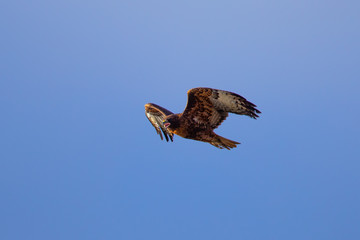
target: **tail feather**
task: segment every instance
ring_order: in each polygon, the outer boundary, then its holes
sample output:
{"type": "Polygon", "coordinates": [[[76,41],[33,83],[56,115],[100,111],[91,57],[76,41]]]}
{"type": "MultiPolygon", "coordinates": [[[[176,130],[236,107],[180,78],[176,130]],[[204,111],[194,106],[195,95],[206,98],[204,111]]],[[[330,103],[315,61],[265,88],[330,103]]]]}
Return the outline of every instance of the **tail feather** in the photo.
{"type": "Polygon", "coordinates": [[[236,148],[238,143],[239,144],[241,143],[231,140],[227,139],[218,135],[216,135],[216,136],[212,142],[210,142],[210,144],[216,147],[221,149],[225,148],[229,150],[232,148],[236,148]]]}

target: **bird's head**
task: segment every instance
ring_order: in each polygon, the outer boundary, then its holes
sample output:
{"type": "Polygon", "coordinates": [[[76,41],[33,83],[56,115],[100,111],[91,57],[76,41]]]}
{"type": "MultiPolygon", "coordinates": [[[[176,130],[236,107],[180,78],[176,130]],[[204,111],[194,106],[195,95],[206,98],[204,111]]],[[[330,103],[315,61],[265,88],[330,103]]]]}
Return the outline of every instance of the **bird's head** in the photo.
{"type": "Polygon", "coordinates": [[[171,124],[167,119],[163,121],[163,124],[165,128],[168,128],[171,124]]]}
{"type": "Polygon", "coordinates": [[[167,128],[176,128],[178,125],[178,116],[174,114],[175,115],[171,115],[165,118],[165,120],[163,122],[164,127],[167,128]]]}

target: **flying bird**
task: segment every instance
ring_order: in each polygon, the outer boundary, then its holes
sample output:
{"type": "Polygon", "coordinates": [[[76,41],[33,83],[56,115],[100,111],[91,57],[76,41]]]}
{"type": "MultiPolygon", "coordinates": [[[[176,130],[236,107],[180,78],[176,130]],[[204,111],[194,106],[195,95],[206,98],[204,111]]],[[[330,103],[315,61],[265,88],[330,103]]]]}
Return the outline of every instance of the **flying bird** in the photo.
{"type": "Polygon", "coordinates": [[[244,97],[232,92],[209,88],[194,88],[187,91],[188,97],[187,105],[182,113],[175,114],[168,110],[158,105],[151,103],[145,104],[145,110],[146,116],[159,134],[162,141],[164,136],[166,141],[173,140],[174,134],[186,138],[209,143],[214,146],[221,149],[225,148],[228,149],[235,148],[239,142],[227,139],[218,135],[213,131],[228,117],[228,112],[242,115],[246,115],[255,119],[260,116],[256,115],[261,113],[254,104],[248,101],[244,97]]]}

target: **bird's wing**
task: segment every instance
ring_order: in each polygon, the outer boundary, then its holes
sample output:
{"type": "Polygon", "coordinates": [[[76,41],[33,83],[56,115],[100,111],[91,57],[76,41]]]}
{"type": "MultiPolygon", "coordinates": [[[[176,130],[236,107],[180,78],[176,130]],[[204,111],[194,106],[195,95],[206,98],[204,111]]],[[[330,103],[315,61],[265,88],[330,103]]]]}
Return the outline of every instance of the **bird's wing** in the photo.
{"type": "Polygon", "coordinates": [[[254,104],[248,101],[243,97],[237,94],[231,92],[220,90],[208,88],[193,88],[188,91],[188,102],[186,107],[183,113],[183,117],[190,119],[195,122],[199,124],[203,124],[208,125],[213,129],[217,127],[225,120],[228,115],[228,112],[237,114],[246,115],[254,118],[258,117],[257,113],[262,113],[256,109],[254,104]]]}
{"type": "Polygon", "coordinates": [[[164,121],[166,116],[173,114],[172,112],[164,108],[152,103],[147,103],[145,106],[145,110],[146,116],[150,122],[154,127],[161,138],[163,141],[163,137],[162,133],[164,134],[166,141],[169,141],[169,137],[172,142],[173,140],[173,133],[169,132],[163,125],[163,121],[164,121]]]}

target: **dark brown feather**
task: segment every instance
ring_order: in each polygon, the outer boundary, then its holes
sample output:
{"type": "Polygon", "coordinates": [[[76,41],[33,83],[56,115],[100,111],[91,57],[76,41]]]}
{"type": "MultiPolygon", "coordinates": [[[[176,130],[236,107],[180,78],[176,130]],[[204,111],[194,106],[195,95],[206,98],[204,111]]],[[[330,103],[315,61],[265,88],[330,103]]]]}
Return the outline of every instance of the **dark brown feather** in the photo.
{"type": "Polygon", "coordinates": [[[259,116],[255,113],[260,113],[260,111],[256,109],[254,104],[248,101],[240,95],[230,92],[226,91],[208,88],[193,88],[188,91],[188,102],[186,107],[183,113],[183,118],[188,118],[190,122],[194,122],[200,124],[209,125],[213,129],[217,128],[226,118],[229,112],[237,114],[246,115],[255,118],[259,116]]]}

